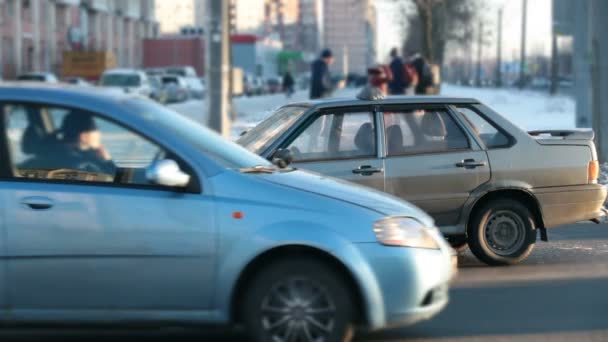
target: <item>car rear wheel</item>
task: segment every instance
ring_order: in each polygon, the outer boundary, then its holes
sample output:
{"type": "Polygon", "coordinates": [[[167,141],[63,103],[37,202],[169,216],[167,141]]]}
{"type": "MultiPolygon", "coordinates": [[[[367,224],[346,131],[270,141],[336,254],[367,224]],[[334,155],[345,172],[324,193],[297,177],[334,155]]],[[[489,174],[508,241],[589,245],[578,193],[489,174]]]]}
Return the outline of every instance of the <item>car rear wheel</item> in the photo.
{"type": "Polygon", "coordinates": [[[509,199],[491,201],[478,210],[474,212],[468,228],[468,245],[475,256],[483,262],[489,265],[511,265],[520,263],[528,257],[534,248],[536,234],[533,217],[530,212],[524,205],[517,201],[509,199]]]}
{"type": "Polygon", "coordinates": [[[351,341],[353,334],[354,305],[347,286],[341,277],[322,263],[314,260],[296,259],[287,259],[278,262],[264,269],[253,281],[247,289],[248,293],[242,307],[242,313],[247,331],[253,341],[262,342],[314,341],[335,342],[351,341]]]}

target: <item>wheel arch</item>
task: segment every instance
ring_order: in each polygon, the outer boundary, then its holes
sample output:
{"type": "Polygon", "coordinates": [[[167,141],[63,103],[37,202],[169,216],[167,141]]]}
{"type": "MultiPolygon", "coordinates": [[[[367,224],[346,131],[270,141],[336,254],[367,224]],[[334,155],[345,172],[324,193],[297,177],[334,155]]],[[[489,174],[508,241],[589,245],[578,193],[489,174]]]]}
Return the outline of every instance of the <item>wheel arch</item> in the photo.
{"type": "Polygon", "coordinates": [[[529,190],[521,188],[502,188],[489,191],[478,197],[470,206],[464,221],[465,225],[465,231],[468,231],[468,227],[476,211],[478,210],[486,204],[494,200],[506,198],[516,200],[525,205],[531,212],[535,224],[535,228],[539,229],[543,229],[545,228],[542,208],[537,198],[529,190]]]}
{"type": "Polygon", "coordinates": [[[232,322],[242,323],[242,314],[240,310],[240,304],[241,304],[248,286],[255,278],[257,271],[276,260],[292,257],[310,257],[324,263],[337,270],[355,299],[354,304],[357,315],[356,320],[357,324],[366,323],[368,319],[366,316],[366,306],[362,291],[351,271],[336,257],[325,251],[310,246],[294,244],[275,247],[262,253],[248,263],[239,276],[235,286],[230,296],[229,317],[232,322]]]}

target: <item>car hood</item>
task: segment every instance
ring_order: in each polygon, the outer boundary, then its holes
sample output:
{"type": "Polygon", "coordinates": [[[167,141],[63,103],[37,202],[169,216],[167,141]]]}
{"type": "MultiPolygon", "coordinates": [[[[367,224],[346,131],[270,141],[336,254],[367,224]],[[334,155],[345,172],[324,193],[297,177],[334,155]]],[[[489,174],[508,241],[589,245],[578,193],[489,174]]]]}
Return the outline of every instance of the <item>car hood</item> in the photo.
{"type": "Polygon", "coordinates": [[[260,177],[270,182],[302,191],[313,193],[330,198],[353,204],[389,216],[410,216],[419,220],[425,225],[429,227],[434,226],[434,220],[422,210],[412,204],[386,193],[378,191],[374,189],[343,180],[323,175],[309,171],[299,170],[285,171],[268,174],[261,174],[260,177]]]}

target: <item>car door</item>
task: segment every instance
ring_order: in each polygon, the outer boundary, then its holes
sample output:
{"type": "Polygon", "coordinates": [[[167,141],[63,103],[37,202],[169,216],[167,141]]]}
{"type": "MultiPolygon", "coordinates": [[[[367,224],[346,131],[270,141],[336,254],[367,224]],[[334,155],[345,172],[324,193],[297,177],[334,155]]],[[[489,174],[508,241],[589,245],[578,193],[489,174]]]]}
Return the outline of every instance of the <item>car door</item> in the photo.
{"type": "Polygon", "coordinates": [[[486,152],[480,149],[444,106],[417,106],[382,106],[386,159],[386,176],[385,191],[412,202],[433,216],[439,226],[452,226],[458,224],[462,209],[471,192],[490,179],[490,169],[486,152]]]}
{"type": "Polygon", "coordinates": [[[165,148],[118,124],[107,120],[101,115],[87,113],[80,110],[29,104],[5,104],[0,104],[6,125],[3,129],[11,167],[0,182],[0,195],[6,215],[4,220],[6,250],[8,289],[12,318],[17,320],[76,319],[114,319],[118,317],[136,319],[159,318],[162,312],[193,312],[210,309],[213,289],[216,246],[213,222],[213,201],[201,194],[195,170],[165,148]],[[101,143],[96,149],[91,142],[88,147],[103,159],[102,163],[92,159],[76,165],[65,154],[70,130],[76,125],[68,121],[88,115],[93,119],[87,127],[101,135],[101,143]],[[144,170],[152,161],[163,157],[176,160],[193,178],[187,191],[148,184],[144,170]],[[95,169],[94,164],[114,163],[112,171],[95,169]]]}
{"type": "Polygon", "coordinates": [[[378,141],[376,133],[376,118],[370,106],[353,108],[329,109],[314,114],[282,144],[282,148],[287,148],[294,154],[293,166],[344,179],[380,190],[384,190],[384,161],[378,157],[378,141]]]}

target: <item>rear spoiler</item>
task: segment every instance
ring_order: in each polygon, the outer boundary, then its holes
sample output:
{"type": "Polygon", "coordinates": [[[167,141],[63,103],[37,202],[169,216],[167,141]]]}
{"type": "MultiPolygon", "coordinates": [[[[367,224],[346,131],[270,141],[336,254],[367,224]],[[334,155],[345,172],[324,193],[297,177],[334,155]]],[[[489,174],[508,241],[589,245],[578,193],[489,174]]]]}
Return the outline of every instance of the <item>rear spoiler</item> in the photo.
{"type": "Polygon", "coordinates": [[[593,130],[585,129],[579,130],[539,130],[529,131],[528,134],[535,137],[539,137],[542,135],[548,135],[553,138],[560,138],[564,140],[593,140],[595,135],[593,130]]]}

